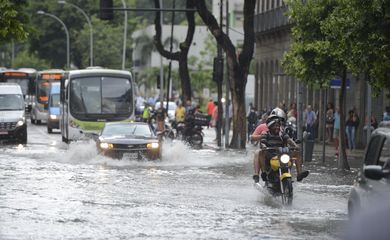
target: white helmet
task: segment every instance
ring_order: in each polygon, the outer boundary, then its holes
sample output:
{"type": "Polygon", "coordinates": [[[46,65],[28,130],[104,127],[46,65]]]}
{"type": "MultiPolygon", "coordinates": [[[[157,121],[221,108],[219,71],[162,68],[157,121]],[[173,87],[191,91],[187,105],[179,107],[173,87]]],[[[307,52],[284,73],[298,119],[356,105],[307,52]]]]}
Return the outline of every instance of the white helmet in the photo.
{"type": "Polygon", "coordinates": [[[286,116],[285,112],[281,109],[277,107],[278,108],[273,109],[270,114],[269,117],[277,117],[283,122],[285,122],[286,118],[286,116]]]}

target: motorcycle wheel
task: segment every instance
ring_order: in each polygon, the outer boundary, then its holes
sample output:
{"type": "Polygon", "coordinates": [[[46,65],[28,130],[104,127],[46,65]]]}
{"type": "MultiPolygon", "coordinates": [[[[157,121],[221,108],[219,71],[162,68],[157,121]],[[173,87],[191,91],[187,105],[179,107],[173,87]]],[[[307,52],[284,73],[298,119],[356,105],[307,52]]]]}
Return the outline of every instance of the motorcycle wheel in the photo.
{"type": "Polygon", "coordinates": [[[282,195],[282,203],[286,205],[291,205],[292,203],[293,198],[293,194],[292,179],[290,178],[284,178],[282,182],[284,193],[282,195]]]}
{"type": "Polygon", "coordinates": [[[192,137],[191,135],[189,141],[192,146],[196,146],[200,147],[202,145],[203,141],[203,136],[199,133],[193,133],[192,137]]]}

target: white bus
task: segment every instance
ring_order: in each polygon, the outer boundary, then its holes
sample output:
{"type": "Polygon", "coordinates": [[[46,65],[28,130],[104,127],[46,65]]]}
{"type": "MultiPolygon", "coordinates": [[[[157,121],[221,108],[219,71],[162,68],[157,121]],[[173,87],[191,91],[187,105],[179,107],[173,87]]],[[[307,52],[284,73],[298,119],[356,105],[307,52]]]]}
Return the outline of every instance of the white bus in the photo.
{"type": "Polygon", "coordinates": [[[69,71],[66,80],[61,82],[61,102],[60,106],[61,112],[61,116],[60,125],[62,137],[62,141],[67,143],[70,141],[83,139],[85,133],[99,133],[106,122],[127,121],[133,121],[135,104],[134,101],[134,85],[131,73],[127,71],[107,69],[100,69],[90,68],[92,69],[74,70],[69,71]]]}
{"type": "Polygon", "coordinates": [[[33,99],[32,109],[30,115],[31,123],[35,124],[39,124],[43,121],[47,121],[48,117],[48,106],[49,94],[51,83],[56,82],[61,82],[65,77],[65,71],[60,69],[52,69],[50,70],[39,71],[37,75],[34,94],[33,99]]]}

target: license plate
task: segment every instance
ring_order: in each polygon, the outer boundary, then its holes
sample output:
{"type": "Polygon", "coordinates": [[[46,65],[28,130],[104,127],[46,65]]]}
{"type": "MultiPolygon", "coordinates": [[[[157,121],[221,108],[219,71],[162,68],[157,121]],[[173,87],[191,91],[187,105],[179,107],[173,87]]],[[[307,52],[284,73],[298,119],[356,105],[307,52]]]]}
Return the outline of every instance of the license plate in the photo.
{"type": "Polygon", "coordinates": [[[0,135],[8,135],[8,132],[6,131],[0,131],[0,135]]]}
{"type": "Polygon", "coordinates": [[[136,152],[134,153],[124,153],[123,157],[129,159],[138,159],[138,153],[136,152]]]}

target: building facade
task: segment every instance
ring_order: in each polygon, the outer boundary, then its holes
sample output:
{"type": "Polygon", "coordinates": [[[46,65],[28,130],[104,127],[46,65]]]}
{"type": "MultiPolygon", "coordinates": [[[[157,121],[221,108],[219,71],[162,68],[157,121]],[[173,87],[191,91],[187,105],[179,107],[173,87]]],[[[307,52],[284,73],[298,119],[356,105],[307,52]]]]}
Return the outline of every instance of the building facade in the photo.
{"type": "MultiPolygon", "coordinates": [[[[298,97],[302,98],[302,104],[298,110],[302,112],[306,105],[311,105],[318,113],[318,135],[320,140],[322,137],[321,130],[324,124],[326,103],[332,103],[337,106],[338,102],[339,89],[335,88],[321,89],[316,89],[306,86],[290,76],[285,75],[281,64],[284,55],[288,50],[291,43],[291,26],[288,21],[288,19],[284,14],[288,8],[281,0],[257,0],[255,22],[256,46],[255,57],[256,69],[255,92],[255,106],[259,109],[270,109],[284,104],[287,108],[292,103],[298,103],[298,97]]],[[[364,80],[348,75],[350,82],[346,98],[346,107],[347,111],[354,108],[360,117],[360,124],[357,133],[356,141],[358,146],[363,147],[365,144],[365,131],[363,130],[367,113],[367,103],[369,97],[372,102],[371,108],[373,113],[380,122],[383,115],[384,107],[390,105],[389,99],[385,97],[385,92],[376,97],[369,96],[367,90],[367,84],[364,80]]]]}

